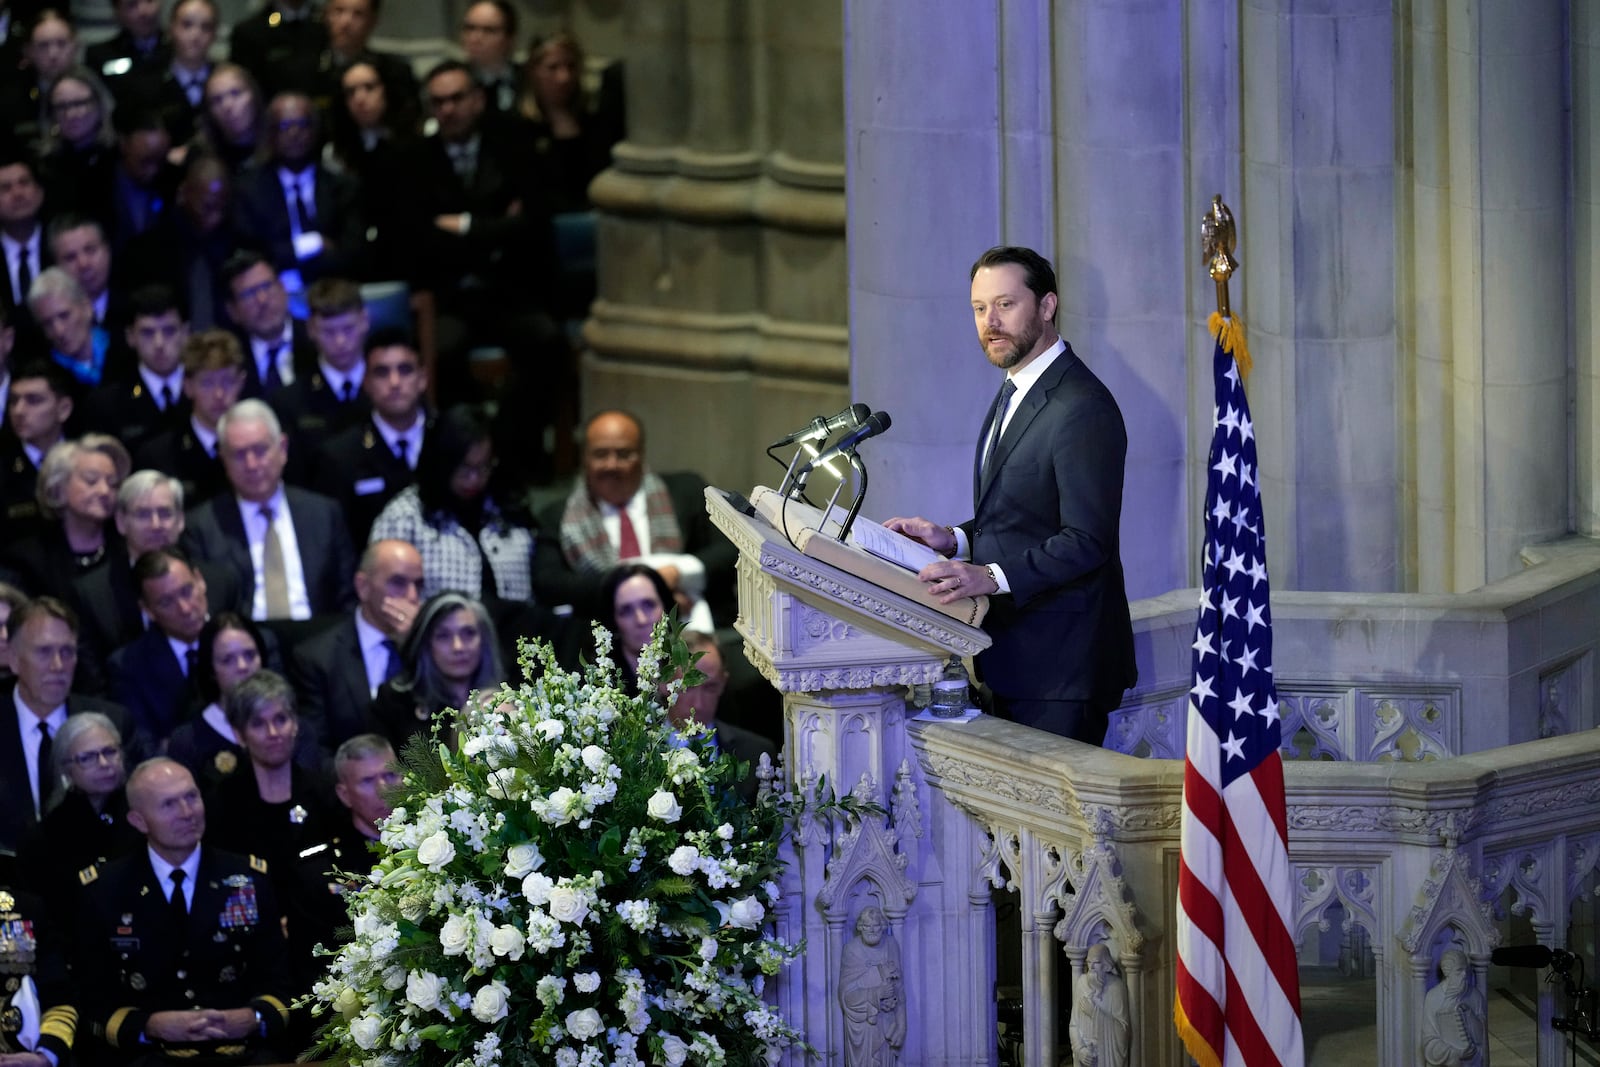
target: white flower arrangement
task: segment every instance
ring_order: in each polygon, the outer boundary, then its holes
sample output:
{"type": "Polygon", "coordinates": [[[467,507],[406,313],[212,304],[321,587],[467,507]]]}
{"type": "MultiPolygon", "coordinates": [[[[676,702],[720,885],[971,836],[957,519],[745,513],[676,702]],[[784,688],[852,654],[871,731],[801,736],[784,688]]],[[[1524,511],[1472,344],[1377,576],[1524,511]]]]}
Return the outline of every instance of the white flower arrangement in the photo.
{"type": "MultiPolygon", "coordinates": [[[[684,737],[667,722],[663,709],[698,678],[686,647],[663,625],[641,658],[641,679],[676,678],[657,699],[625,693],[609,660],[609,635],[596,628],[597,664],[578,675],[561,670],[548,647],[524,645],[520,661],[531,683],[473,697],[460,713],[442,717],[455,727],[454,743],[415,741],[404,753],[405,785],[380,838],[385,853],[370,878],[348,897],[354,931],[334,954],[329,972],[305,1001],[323,1021],[317,1053],[359,1067],[421,1065],[765,1065],[801,1037],[761,996],[766,984],[800,949],[774,937],[768,918],[778,898],[780,839],[803,800],[773,791],[768,771],[755,803],[742,803],[733,787],[742,771],[702,732],[684,737]]],[[[848,797],[813,805],[854,813],[848,797]]]]}

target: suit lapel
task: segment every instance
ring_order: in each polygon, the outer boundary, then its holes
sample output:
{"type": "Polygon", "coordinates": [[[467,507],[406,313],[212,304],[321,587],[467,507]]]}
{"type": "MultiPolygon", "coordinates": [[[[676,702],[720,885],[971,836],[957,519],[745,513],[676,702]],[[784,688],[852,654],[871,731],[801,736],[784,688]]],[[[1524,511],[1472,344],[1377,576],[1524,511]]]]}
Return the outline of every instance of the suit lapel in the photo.
{"type": "Polygon", "coordinates": [[[349,698],[354,701],[352,708],[359,709],[372,700],[363,652],[360,646],[359,632],[353,619],[341,632],[339,658],[349,698]]]}
{"type": "Polygon", "coordinates": [[[250,542],[240,511],[240,500],[231,491],[218,494],[210,503],[219,528],[222,532],[235,568],[243,578],[246,605],[252,604],[255,591],[255,571],[250,552],[250,542]]]}

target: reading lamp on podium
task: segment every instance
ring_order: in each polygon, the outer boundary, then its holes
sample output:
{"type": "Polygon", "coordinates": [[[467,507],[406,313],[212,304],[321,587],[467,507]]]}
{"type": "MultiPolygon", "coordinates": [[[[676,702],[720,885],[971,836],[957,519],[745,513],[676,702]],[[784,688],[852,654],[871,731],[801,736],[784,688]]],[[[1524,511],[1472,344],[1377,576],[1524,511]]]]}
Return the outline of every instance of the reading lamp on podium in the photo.
{"type": "MultiPolygon", "coordinates": [[[[836,458],[845,457],[859,477],[859,487],[846,518],[837,536],[837,541],[845,541],[862,505],[867,489],[867,473],[857,454],[858,445],[890,429],[892,421],[888,413],[880,410],[870,416],[858,427],[830,447],[807,462],[795,472],[793,491],[797,495],[803,493],[807,479],[816,467],[826,465],[836,458]]],[[[831,514],[834,505],[844,486],[842,477],[826,507],[822,509],[824,515],[831,514]]]]}

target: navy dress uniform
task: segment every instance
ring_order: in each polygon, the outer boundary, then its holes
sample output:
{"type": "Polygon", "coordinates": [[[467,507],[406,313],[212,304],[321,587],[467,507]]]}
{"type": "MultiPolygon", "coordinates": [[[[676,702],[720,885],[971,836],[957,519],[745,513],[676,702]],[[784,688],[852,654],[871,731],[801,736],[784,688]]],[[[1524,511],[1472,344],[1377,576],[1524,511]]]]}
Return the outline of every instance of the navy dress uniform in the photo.
{"type": "Polygon", "coordinates": [[[0,877],[0,1054],[33,1051],[50,1052],[58,1063],[67,1063],[74,1040],[78,1016],[71,1004],[64,947],[37,897],[11,886],[0,877]]]}
{"type": "Polygon", "coordinates": [[[121,1061],[205,1063],[271,1062],[282,1057],[281,1040],[287,1026],[292,986],[281,916],[265,861],[203,847],[184,931],[178,937],[165,886],[160,884],[146,851],[82,871],[73,971],[81,985],[80,1013],[92,1032],[121,1061]],[[166,1045],[147,1036],[144,1028],[154,1012],[204,1008],[224,1010],[242,1007],[254,1009],[259,1024],[256,1033],[245,1039],[166,1045]]]}

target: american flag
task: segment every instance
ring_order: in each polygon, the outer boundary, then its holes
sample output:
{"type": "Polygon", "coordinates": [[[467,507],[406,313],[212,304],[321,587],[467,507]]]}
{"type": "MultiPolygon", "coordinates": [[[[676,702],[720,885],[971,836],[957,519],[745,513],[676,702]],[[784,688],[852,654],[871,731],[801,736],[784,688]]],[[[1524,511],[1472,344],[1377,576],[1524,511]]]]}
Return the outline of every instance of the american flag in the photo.
{"type": "Polygon", "coordinates": [[[1178,952],[1175,1021],[1185,1046],[1201,1067],[1299,1065],[1304,1063],[1296,950],[1291,933],[1294,895],[1287,849],[1280,720],[1273,676],[1271,626],[1255,436],[1238,367],[1230,351],[1244,348],[1238,324],[1214,317],[1214,412],[1206,500],[1203,578],[1193,655],[1187,733],[1176,932],[1178,952]]]}

